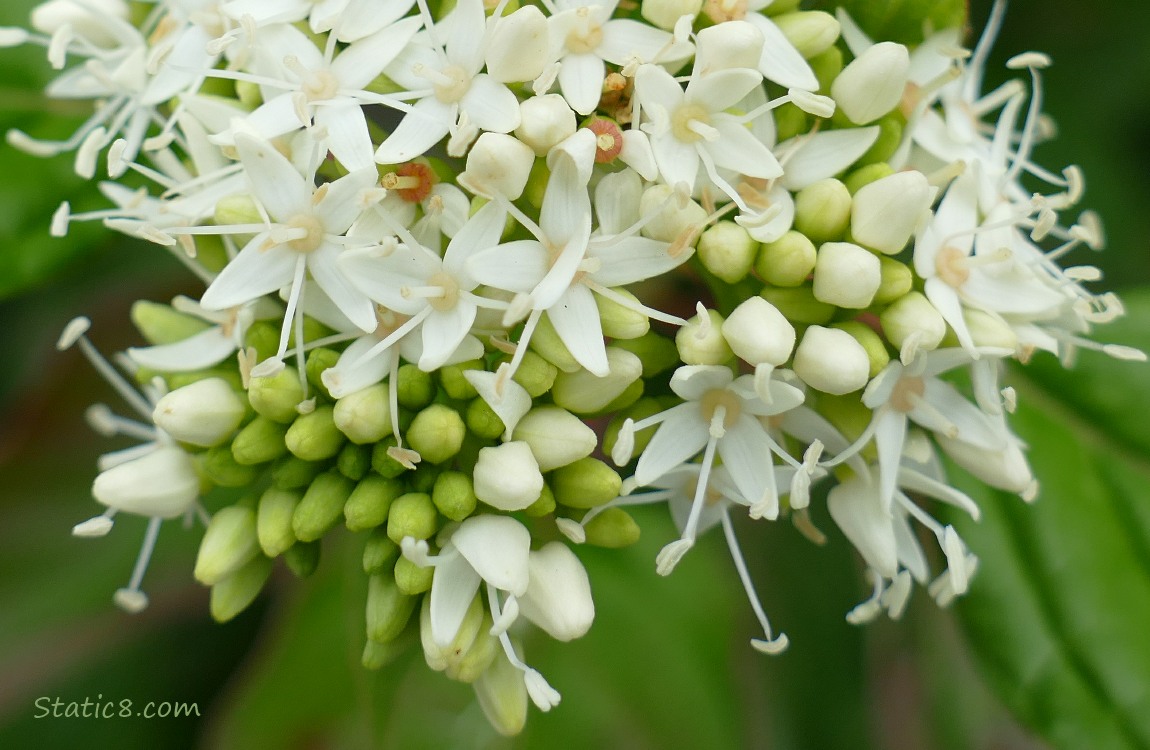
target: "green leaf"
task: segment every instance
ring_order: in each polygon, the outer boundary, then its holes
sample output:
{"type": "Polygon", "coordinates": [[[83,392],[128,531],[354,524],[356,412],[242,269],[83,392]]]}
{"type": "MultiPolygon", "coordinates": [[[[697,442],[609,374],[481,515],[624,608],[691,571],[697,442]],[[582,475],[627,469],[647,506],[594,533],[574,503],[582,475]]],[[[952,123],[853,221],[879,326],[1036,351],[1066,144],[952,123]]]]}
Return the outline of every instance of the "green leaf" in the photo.
{"type": "MultiPolygon", "coordinates": [[[[1061,373],[1053,363],[1037,361],[1016,383],[1021,407],[1011,422],[1030,447],[1031,462],[1043,490],[1032,508],[1015,496],[990,490],[954,473],[959,485],[977,500],[985,515],[980,524],[959,523],[969,546],[981,559],[980,572],[958,610],[975,652],[993,687],[1016,714],[1059,748],[1115,748],[1150,747],[1150,642],[1150,512],[1145,491],[1150,484],[1150,424],[1145,419],[1150,373],[1144,364],[1112,361],[1096,353],[1085,353],[1076,370],[1061,373]]],[[[1129,319],[1102,330],[1103,338],[1150,349],[1150,292],[1128,295],[1129,319]]]]}
{"type": "Polygon", "coordinates": [[[875,41],[894,41],[910,45],[920,43],[924,37],[924,28],[938,29],[960,27],[966,22],[966,0],[835,0],[835,2],[817,1],[816,7],[833,13],[835,8],[840,7],[846,10],[865,32],[875,41]]]}

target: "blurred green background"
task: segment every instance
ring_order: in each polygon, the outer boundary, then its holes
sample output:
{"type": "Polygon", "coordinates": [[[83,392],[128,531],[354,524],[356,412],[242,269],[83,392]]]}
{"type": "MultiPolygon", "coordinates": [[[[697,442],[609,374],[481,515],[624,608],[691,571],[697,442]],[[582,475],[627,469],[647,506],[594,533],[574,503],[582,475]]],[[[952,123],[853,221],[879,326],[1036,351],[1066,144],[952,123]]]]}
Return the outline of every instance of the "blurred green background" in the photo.
{"type": "MultiPolygon", "coordinates": [[[[659,511],[643,514],[644,542],[624,552],[580,549],[594,585],[598,614],[592,633],[577,643],[529,640],[528,657],[564,696],[560,706],[546,716],[533,709],[524,735],[511,741],[494,736],[472,701],[470,690],[426,669],[418,649],[376,674],[359,667],[365,583],[356,538],[328,539],[320,572],[303,583],[281,569],[255,607],[225,626],[210,622],[206,591],[190,577],[198,533],[167,522],[145,584],[153,605],[140,616],[125,616],[110,601],[129,575],[146,523],[124,516],[103,540],[74,539],[69,528],[99,510],[88,494],[97,455],[112,446],[87,430],[82,411],[93,401],[119,402],[75,352],[57,353],[52,344],[70,317],[89,315],[96,344],[107,353],[137,343],[126,316],[134,299],[164,300],[200,289],[160,248],[130,243],[94,225],[77,225],[65,241],[47,237],[48,217],[65,196],[78,210],[102,203],[71,171],[70,157],[39,160],[0,145],[0,340],[7,355],[0,370],[0,740],[0,748],[251,748],[504,748],[938,748],[1149,747],[1150,511],[1146,511],[1150,428],[1142,421],[1150,402],[1147,370],[1087,355],[1072,378],[1041,362],[1018,387],[1030,410],[1018,417],[1046,491],[1036,507],[983,492],[984,523],[962,531],[984,563],[970,598],[941,613],[920,590],[903,622],[852,628],[842,616],[867,594],[857,559],[822,510],[814,514],[831,543],[815,548],[786,525],[742,524],[739,532],[772,622],[791,635],[792,648],[781,657],[765,658],[748,648],[754,624],[721,539],[708,537],[667,580],[654,575],[653,555],[673,531],[659,511]],[[201,715],[182,719],[36,719],[36,699],[95,700],[195,702],[201,715]]],[[[1031,48],[1047,51],[1056,63],[1045,75],[1047,106],[1061,129],[1057,141],[1040,145],[1035,158],[1051,168],[1077,162],[1087,174],[1086,206],[1101,212],[1109,235],[1108,252],[1073,259],[1103,267],[1109,286],[1124,291],[1133,311],[1126,323],[1099,333],[1105,339],[1150,348],[1150,271],[1150,64],[1144,38],[1150,19],[1148,4],[1014,0],[992,59],[992,82],[1008,56],[1031,48]]],[[[39,136],[67,134],[66,118],[83,112],[36,95],[50,73],[39,48],[0,50],[0,129],[17,126],[39,136]]],[[[10,0],[0,7],[0,25],[24,24],[31,1],[10,0]]],[[[980,29],[990,3],[971,5],[972,28],[980,29]]]]}

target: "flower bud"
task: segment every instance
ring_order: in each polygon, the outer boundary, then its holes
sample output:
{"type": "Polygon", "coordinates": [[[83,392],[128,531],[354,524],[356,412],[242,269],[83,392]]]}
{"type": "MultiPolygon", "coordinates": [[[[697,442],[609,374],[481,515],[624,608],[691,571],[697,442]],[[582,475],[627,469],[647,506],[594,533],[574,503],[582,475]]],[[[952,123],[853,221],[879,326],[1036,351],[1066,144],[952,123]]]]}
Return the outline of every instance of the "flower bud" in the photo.
{"type": "Polygon", "coordinates": [[[532,398],[536,398],[550,390],[558,372],[558,368],[530,349],[524,356],[512,379],[521,385],[532,398]]]}
{"type": "Polygon", "coordinates": [[[503,421],[490,405],[483,398],[475,398],[468,405],[465,418],[468,430],[478,437],[490,440],[498,439],[505,431],[506,427],[503,421]]]}
{"type": "Polygon", "coordinates": [[[530,349],[562,372],[572,373],[582,369],[581,365],[576,360],[559,337],[548,315],[542,315],[530,340],[530,349]]]}
{"type": "MultiPolygon", "coordinates": [[[[625,340],[638,338],[646,334],[650,329],[649,318],[644,313],[620,303],[604,295],[596,294],[594,298],[599,313],[603,335],[612,339],[625,340]]],[[[638,297],[623,288],[612,289],[617,295],[630,300],[639,305],[638,297]]]]}
{"type": "Polygon", "coordinates": [[[556,404],[577,414],[587,414],[597,412],[610,404],[639,379],[642,373],[642,364],[634,354],[616,347],[607,347],[608,374],[600,378],[585,370],[569,373],[563,372],[558,375],[552,390],[552,398],[556,404]]]}
{"type": "Polygon", "coordinates": [[[289,452],[284,439],[288,430],[288,426],[262,416],[257,416],[238,433],[231,444],[232,456],[239,465],[254,465],[274,460],[289,452]]]}
{"type": "Polygon", "coordinates": [[[640,215],[646,217],[658,210],[656,218],[647,222],[640,231],[642,235],[660,241],[673,243],[683,235],[706,226],[707,213],[698,203],[690,199],[685,199],[682,205],[678,197],[668,200],[674,191],[670,186],[659,184],[648,188],[643,192],[640,202],[640,215]]]}
{"type": "Polygon", "coordinates": [[[341,449],[336,459],[336,466],[339,472],[353,481],[360,481],[371,469],[372,452],[373,448],[367,445],[357,445],[353,443],[346,443],[341,449]]]}
{"type": "Polygon", "coordinates": [[[465,473],[458,471],[444,471],[437,476],[432,491],[432,501],[439,512],[450,520],[459,522],[467,518],[475,511],[477,500],[471,478],[465,473]]]}
{"type": "Polygon", "coordinates": [[[434,567],[420,567],[407,558],[401,556],[396,562],[393,573],[397,588],[403,595],[416,596],[430,590],[434,574],[434,567]]]}
{"type": "Polygon", "coordinates": [[[331,399],[335,398],[323,377],[324,372],[336,366],[340,356],[339,352],[326,348],[318,348],[313,350],[308,354],[305,364],[305,374],[309,384],[319,392],[324,398],[331,399]]]}
{"type": "Polygon", "coordinates": [[[844,178],[844,183],[853,196],[862,188],[881,179],[895,174],[893,168],[885,162],[877,162],[855,169],[844,178]]]}
{"type": "Polygon", "coordinates": [[[362,563],[364,572],[369,575],[380,573],[392,568],[400,553],[400,547],[387,536],[385,529],[377,528],[369,536],[365,544],[362,563]]]}
{"type": "Polygon", "coordinates": [[[384,574],[370,575],[366,607],[366,634],[369,639],[381,643],[386,643],[398,637],[404,630],[417,602],[415,597],[405,595],[400,592],[392,575],[384,574]]]}
{"type": "Polygon", "coordinates": [[[257,470],[254,466],[240,464],[235,460],[230,445],[222,445],[207,450],[196,457],[200,471],[210,482],[223,487],[243,487],[253,482],[257,475],[257,470]]]}
{"type": "Polygon", "coordinates": [[[1016,334],[1011,326],[996,315],[972,308],[963,308],[963,318],[974,344],[979,347],[990,347],[1017,350],[1019,342],[1016,334]]]}
{"type": "Polygon", "coordinates": [[[248,400],[257,413],[274,421],[284,423],[292,422],[298,415],[297,406],[305,397],[304,391],[299,379],[299,374],[294,368],[288,366],[272,377],[251,378],[248,389],[248,400]]]}
{"type": "Polygon", "coordinates": [[[430,404],[436,395],[436,387],[431,375],[413,364],[405,364],[398,369],[395,386],[397,390],[397,402],[406,409],[418,410],[430,404]]]}
{"type": "Polygon", "coordinates": [[[450,679],[467,683],[473,683],[489,669],[498,654],[502,654],[502,648],[498,638],[491,636],[490,631],[495,626],[489,613],[484,613],[477,636],[455,662],[447,666],[445,673],[450,679]]]}
{"type": "Polygon", "coordinates": [[[722,324],[721,333],[735,355],[751,365],[767,364],[778,367],[788,360],[795,345],[796,335],[794,328],[778,309],[762,298],[757,296],[749,298],[739,305],[722,324]]]}
{"type": "Polygon", "coordinates": [[[773,21],[786,38],[806,60],[826,52],[838,40],[840,32],[840,23],[828,13],[820,11],[796,11],[776,16],[773,21]]]}
{"type": "Polygon", "coordinates": [[[521,124],[515,131],[515,136],[533,150],[536,156],[543,157],[555,145],[575,133],[577,127],[575,113],[560,94],[546,94],[529,98],[520,103],[521,124]]]}
{"type": "Polygon", "coordinates": [[[488,132],[484,132],[478,138],[468,153],[466,161],[466,169],[458,175],[456,182],[476,195],[489,198],[494,195],[501,195],[509,200],[515,200],[521,195],[529,177],[536,156],[529,146],[510,135],[488,132]]]}
{"type": "Polygon", "coordinates": [[[420,613],[420,637],[426,663],[433,670],[442,671],[462,661],[466,652],[471,649],[477,638],[487,635],[483,626],[485,619],[485,613],[480,595],[473,597],[453,640],[446,647],[438,645],[432,635],[430,608],[430,597],[424,597],[420,613]]]}
{"type": "Polygon", "coordinates": [[[151,452],[100,472],[93,483],[92,494],[99,503],[118,511],[156,518],[175,518],[187,512],[199,496],[200,482],[195,465],[187,453],[175,446],[163,446],[151,452]]]}
{"type": "Polygon", "coordinates": [[[319,540],[310,543],[298,542],[284,552],[283,559],[289,570],[298,578],[305,578],[313,574],[319,566],[322,545],[319,540]]]}
{"type": "Polygon", "coordinates": [[[298,540],[306,542],[313,541],[322,537],[335,525],[343,513],[343,509],[356,484],[337,472],[329,471],[317,476],[311,483],[294,511],[292,521],[293,530],[298,540]]]}
{"type": "Polygon", "coordinates": [[[531,505],[539,496],[543,487],[543,478],[530,447],[526,442],[518,440],[480,449],[474,470],[474,490],[477,498],[490,506],[507,511],[521,510],[531,505]]]}
{"type": "Polygon", "coordinates": [[[886,367],[890,360],[886,345],[880,336],[869,326],[857,321],[845,321],[833,325],[834,328],[848,333],[860,344],[867,353],[869,365],[868,377],[873,378],[886,367]]]}
{"type": "Polygon", "coordinates": [[[703,76],[720,70],[732,68],[746,68],[757,69],[762,52],[764,41],[762,32],[751,23],[744,21],[730,21],[703,28],[696,36],[696,51],[694,69],[698,75],[703,76]]]}
{"type": "Polygon", "coordinates": [[[878,257],[855,244],[843,242],[828,242],[819,247],[814,274],[813,292],[817,300],[844,308],[864,308],[870,305],[881,283],[881,266],[878,257]]]}
{"type": "Polygon", "coordinates": [[[586,569],[572,551],[561,542],[553,541],[530,553],[528,563],[530,582],[526,594],[518,600],[521,614],[559,641],[569,641],[586,634],[594,620],[595,610],[586,569]]]}
{"type": "MultiPolygon", "coordinates": [[[[628,418],[636,422],[659,413],[666,407],[654,398],[642,398],[625,411],[615,414],[608,426],[603,439],[603,452],[608,455],[612,453],[624,421],[628,418]]],[[[632,455],[640,455],[656,432],[652,430],[643,430],[634,433],[632,437],[633,441],[632,455]]]]}
{"type": "Polygon", "coordinates": [[[613,346],[635,354],[641,360],[643,368],[642,377],[649,378],[673,367],[679,363],[679,358],[676,346],[673,341],[665,336],[653,331],[649,331],[637,339],[613,341],[613,346]]]}
{"type": "Polygon", "coordinates": [[[235,505],[221,509],[214,514],[201,541],[193,573],[197,581],[211,587],[236,571],[260,552],[256,532],[256,515],[251,508],[235,505]]]}
{"type": "Polygon", "coordinates": [[[631,516],[623,508],[613,507],[605,510],[586,523],[584,527],[585,543],[594,546],[609,548],[621,548],[629,546],[637,542],[640,537],[640,528],[631,516]]]}
{"type": "Polygon", "coordinates": [[[803,188],[795,195],[795,209],[794,228],[817,244],[840,239],[844,236],[850,222],[852,199],[850,192],[842,182],[833,178],[825,178],[803,188]]]}
{"type": "Polygon", "coordinates": [[[387,534],[398,545],[406,535],[421,541],[431,538],[438,529],[438,513],[430,497],[427,493],[409,492],[394,499],[388,512],[387,534]]]}
{"type": "Polygon", "coordinates": [[[908,265],[902,262],[886,256],[879,256],[881,281],[879,288],[874,297],[871,304],[888,304],[900,298],[912,290],[914,281],[913,273],[908,265]]]}
{"type": "Polygon", "coordinates": [[[690,365],[716,365],[726,363],[733,354],[721,331],[724,319],[716,310],[705,310],[706,320],[698,314],[688,320],[686,325],[680,327],[676,335],[675,341],[681,362],[690,365]]]}
{"type": "Polygon", "coordinates": [[[353,532],[375,528],[386,522],[392,502],[404,492],[405,487],[402,482],[373,474],[365,477],[355,486],[344,505],[343,512],[347,528],[353,532]]]}
{"type": "Polygon", "coordinates": [[[875,122],[879,129],[878,135],[871,147],[857,160],[856,165],[862,166],[874,163],[884,163],[894,157],[903,141],[903,125],[906,117],[896,108],[875,122]]]}
{"type": "Polygon", "coordinates": [[[188,314],[176,310],[170,305],[140,300],[132,304],[130,315],[133,324],[150,344],[159,345],[179,342],[198,334],[210,327],[210,323],[188,314]]]}
{"type": "Polygon", "coordinates": [[[883,331],[887,338],[896,348],[901,349],[913,336],[916,341],[918,349],[928,351],[937,348],[942,341],[947,331],[946,322],[932,303],[920,292],[912,291],[893,303],[879,315],[883,331]]]}
{"type": "Polygon", "coordinates": [[[769,284],[782,287],[794,287],[803,283],[813,271],[817,258],[815,246],[807,236],[797,231],[791,230],[774,242],[762,244],[754,266],[756,273],[769,284]]]}
{"type": "Polygon", "coordinates": [[[366,639],[361,659],[361,664],[365,669],[375,671],[383,668],[393,662],[395,658],[407,651],[407,645],[403,643],[380,643],[370,639],[366,639]]]}
{"type": "Polygon", "coordinates": [[[758,251],[758,244],[743,227],[732,221],[723,220],[713,225],[703,232],[699,239],[697,246],[698,257],[706,269],[725,282],[733,284],[745,278],[753,263],[758,251]]]}
{"type": "Polygon", "coordinates": [[[513,434],[513,439],[524,441],[529,445],[541,472],[548,472],[591,454],[598,445],[597,434],[580,419],[564,409],[554,406],[541,406],[532,410],[520,420],[513,434]]]}
{"type": "Polygon", "coordinates": [[[896,173],[861,187],[854,196],[851,208],[851,233],[854,240],[860,244],[888,255],[896,254],[902,250],[920,223],[927,217],[936,192],[921,172],[912,170],[896,173]]]}
{"type": "Polygon", "coordinates": [[[817,300],[814,296],[812,287],[807,284],[791,288],[766,287],[758,294],[780,310],[789,321],[796,324],[825,324],[832,320],[837,310],[834,306],[817,300]]]}
{"type": "Polygon", "coordinates": [[[524,510],[524,514],[532,518],[540,518],[552,515],[556,507],[556,501],[553,492],[547,484],[545,483],[538,499],[524,510]]]}
{"type": "Polygon", "coordinates": [[[93,2],[78,2],[74,0],[48,0],[37,5],[30,13],[30,25],[45,35],[51,35],[64,26],[71,26],[87,41],[109,48],[117,46],[122,41],[109,32],[109,28],[116,28],[107,23],[105,19],[110,18],[127,21],[129,17],[129,6],[122,0],[93,0],[93,2]]]}
{"type": "Polygon", "coordinates": [[[441,367],[437,372],[441,388],[451,400],[469,400],[477,396],[478,392],[467,376],[468,371],[484,371],[486,365],[480,360],[469,360],[467,361],[441,367]]]}
{"type": "Polygon", "coordinates": [[[807,330],[795,353],[793,365],[794,372],[806,383],[817,390],[836,395],[848,394],[865,386],[869,378],[870,360],[864,347],[846,331],[812,325],[807,330]]]}
{"type": "Polygon", "coordinates": [[[855,547],[868,565],[884,578],[893,578],[897,572],[897,548],[893,520],[874,481],[868,483],[864,477],[856,476],[841,483],[831,489],[827,499],[827,504],[831,517],[855,547]]]}
{"type": "Polygon", "coordinates": [[[684,15],[693,16],[697,15],[702,8],[703,0],[643,0],[640,9],[641,16],[655,26],[666,31],[672,31],[679,18],[684,15]]]}
{"type": "Polygon", "coordinates": [[[892,42],[880,42],[867,49],[847,66],[831,86],[831,94],[842,113],[857,125],[865,125],[876,120],[897,106],[903,95],[909,73],[909,53],[904,45],[892,42]]]}
{"type": "Polygon", "coordinates": [[[418,413],[408,429],[406,435],[412,448],[419,452],[424,461],[435,464],[446,461],[458,453],[466,435],[466,427],[459,413],[446,405],[432,404],[418,413]]]}
{"type": "Polygon", "coordinates": [[[353,444],[369,444],[377,442],[392,432],[390,401],[390,386],[386,383],[379,383],[339,398],[335,404],[333,414],[333,423],[353,444]]]}
{"type": "Polygon", "coordinates": [[[558,469],[551,475],[551,484],[557,502],[572,508],[591,508],[608,502],[619,496],[622,481],[618,473],[604,462],[596,458],[586,457],[558,469]]]}
{"type": "Polygon", "coordinates": [[[256,532],[257,540],[264,554],[270,558],[277,557],[297,542],[293,529],[292,522],[295,509],[302,498],[302,492],[271,487],[261,495],[257,508],[256,523],[256,532]]]}
{"type": "Polygon", "coordinates": [[[289,451],[294,455],[305,460],[316,461],[334,457],[346,441],[346,437],[334,424],[334,408],[330,405],[324,405],[316,408],[313,412],[298,416],[285,434],[284,441],[289,451]]]}
{"type": "Polygon", "coordinates": [[[220,199],[215,205],[213,217],[217,226],[238,225],[259,223],[263,220],[261,213],[252,196],[245,194],[234,194],[220,199]]]}
{"type": "Polygon", "coordinates": [[[306,488],[317,475],[326,468],[326,464],[319,462],[309,462],[289,454],[278,461],[272,470],[272,479],[274,486],[280,489],[299,489],[306,488]]]}
{"type": "Polygon", "coordinates": [[[526,5],[498,19],[492,24],[485,48],[485,56],[488,75],[497,81],[504,83],[531,81],[540,75],[549,60],[549,44],[547,19],[536,6],[526,5]]]}
{"type": "MultiPolygon", "coordinates": [[[[528,699],[526,684],[522,672],[510,663],[506,655],[500,649],[491,664],[473,683],[478,702],[491,726],[502,735],[508,737],[516,736],[522,731],[527,719],[528,699]]],[[[645,0],[643,7],[653,4],[653,0],[645,0]]],[[[673,2],[678,0],[657,0],[657,2],[673,2]]]]}
{"type": "Polygon", "coordinates": [[[949,458],[978,479],[995,488],[1022,495],[1024,499],[1032,500],[1037,490],[1037,485],[1030,467],[1017,438],[1012,435],[1008,436],[1005,446],[993,450],[973,445],[959,439],[948,437],[941,433],[934,433],[938,443],[949,458]]]}
{"type": "Polygon", "coordinates": [[[272,560],[257,554],[253,559],[224,579],[212,586],[210,596],[209,608],[213,619],[220,623],[227,622],[249,606],[262,589],[270,575],[272,570],[272,560]]]}
{"type": "Polygon", "coordinates": [[[395,437],[389,436],[374,445],[372,451],[372,470],[386,478],[395,478],[408,471],[409,467],[401,463],[389,452],[398,445],[395,437]]]}

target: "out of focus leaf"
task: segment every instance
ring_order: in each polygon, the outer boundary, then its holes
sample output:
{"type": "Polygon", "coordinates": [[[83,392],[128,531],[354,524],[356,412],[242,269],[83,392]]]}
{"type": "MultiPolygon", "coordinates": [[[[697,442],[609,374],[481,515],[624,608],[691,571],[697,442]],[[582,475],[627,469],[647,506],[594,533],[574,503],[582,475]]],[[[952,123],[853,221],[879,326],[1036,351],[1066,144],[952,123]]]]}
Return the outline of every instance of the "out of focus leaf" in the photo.
{"type": "Polygon", "coordinates": [[[833,12],[836,7],[843,7],[868,35],[876,41],[894,41],[906,44],[918,44],[924,37],[924,28],[939,29],[962,26],[966,20],[966,0],[838,0],[831,2],[820,0],[815,7],[833,12]]]}

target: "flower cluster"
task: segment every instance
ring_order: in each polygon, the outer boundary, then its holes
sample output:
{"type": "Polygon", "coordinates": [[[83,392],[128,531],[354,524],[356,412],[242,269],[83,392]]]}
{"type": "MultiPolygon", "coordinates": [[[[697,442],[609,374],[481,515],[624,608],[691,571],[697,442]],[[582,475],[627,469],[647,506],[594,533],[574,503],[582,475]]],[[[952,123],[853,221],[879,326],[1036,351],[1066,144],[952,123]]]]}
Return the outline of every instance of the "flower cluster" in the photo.
{"type": "Polygon", "coordinates": [[[1039,486],[1007,421],[1016,397],[1000,380],[1004,363],[1048,351],[1068,363],[1081,347],[1136,360],[1142,353],[1091,342],[1085,334],[1123,312],[1115,296],[1088,291],[1097,269],[1058,263],[1077,246],[1102,247],[1101,225],[1091,212],[1069,216],[1084,189],[1077,167],[1051,173],[1031,160],[1044,131],[1040,73],[1050,59],[1029,51],[1008,62],[1028,77],[982,92],[985,63],[1004,10],[1001,2],[972,52],[953,28],[929,35],[918,47],[870,39],[846,14],[799,10],[794,2],[543,0],[538,4],[411,0],[48,0],[34,10],[30,30],[2,29],[4,44],[42,44],[58,74],[47,95],[93,101],[93,115],[67,140],[49,143],[13,129],[7,142],[42,156],[74,151],[77,174],[100,182],[110,208],[81,214],[62,204],[50,231],[87,219],[167,248],[205,283],[200,298],[136,304],[132,318],[149,345],[127,350],[114,365],[99,357],[77,318],[59,346],[79,346],[141,417],[135,422],[93,406],[94,427],[144,441],[103,457],[92,493],[107,511],[74,527],[78,536],[106,535],[120,511],[151,519],[137,567],[115,602],[132,612],[148,605],[140,586],[162,520],[197,516],[207,525],[194,570],[219,621],[243,611],[266,583],[278,556],[299,576],[318,566],[321,540],[341,524],[359,534],[367,583],[365,666],[382,667],[408,631],[417,631],[429,667],[472,685],[492,725],[510,735],[524,726],[529,701],[548,711],[560,695],[524,658],[521,637],[527,622],[564,642],[585,634],[595,618],[590,581],[571,545],[627,546],[640,534],[629,505],[665,503],[680,530],[653,562],[667,576],[708,528],[720,523],[763,635],[750,643],[767,654],[786,648],[756,596],[733,526],[742,517],[769,523],[785,519],[818,543],[811,502],[820,502],[864,561],[873,593],[846,615],[853,622],[901,614],[916,583],[943,606],[967,589],[978,558],[929,508],[934,500],[979,516],[975,502],[946,482],[943,456],[988,485],[1033,499],[1039,486]]]}

